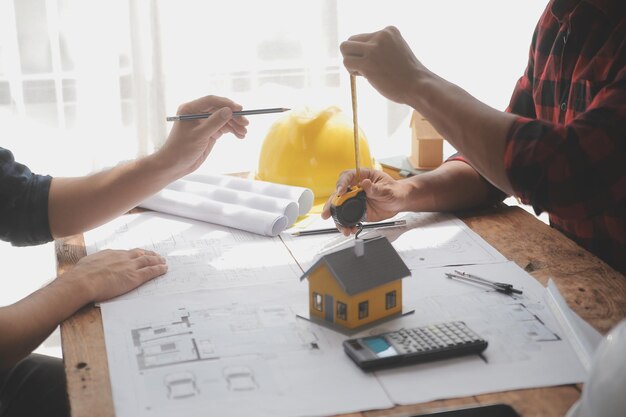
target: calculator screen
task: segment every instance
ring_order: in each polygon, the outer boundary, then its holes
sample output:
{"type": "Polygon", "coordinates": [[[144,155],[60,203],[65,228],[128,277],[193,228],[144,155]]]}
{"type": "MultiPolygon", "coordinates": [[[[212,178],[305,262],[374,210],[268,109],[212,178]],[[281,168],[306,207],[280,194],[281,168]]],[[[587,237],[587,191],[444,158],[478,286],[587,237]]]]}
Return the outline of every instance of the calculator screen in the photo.
{"type": "Polygon", "coordinates": [[[397,351],[382,337],[372,337],[364,339],[364,341],[368,348],[373,352],[379,357],[387,357],[397,355],[397,351]]]}

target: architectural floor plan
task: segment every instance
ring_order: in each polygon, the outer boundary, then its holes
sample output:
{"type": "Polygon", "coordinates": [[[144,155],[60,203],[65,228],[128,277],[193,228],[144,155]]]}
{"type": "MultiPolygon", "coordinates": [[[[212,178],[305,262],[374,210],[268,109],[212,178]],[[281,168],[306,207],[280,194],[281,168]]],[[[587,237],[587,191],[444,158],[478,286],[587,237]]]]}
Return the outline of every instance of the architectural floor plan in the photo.
{"type": "Polygon", "coordinates": [[[235,408],[240,415],[288,416],[299,415],[320,415],[354,411],[364,404],[370,408],[384,408],[393,406],[374,375],[365,375],[345,359],[341,347],[342,336],[296,317],[295,310],[298,303],[306,302],[307,292],[302,292],[299,281],[292,284],[260,285],[251,294],[248,287],[195,292],[176,297],[168,295],[104,303],[102,308],[112,381],[126,381],[122,384],[112,383],[117,416],[161,416],[182,415],[189,416],[228,415],[235,408]],[[322,403],[314,399],[326,398],[322,403]]]}
{"type": "Polygon", "coordinates": [[[430,265],[412,268],[412,277],[403,279],[403,306],[416,312],[364,330],[355,336],[372,334],[460,319],[490,343],[483,354],[368,373],[357,367],[343,351],[344,335],[296,316],[308,308],[308,281],[299,281],[303,265],[330,240],[345,245],[339,236],[268,238],[218,226],[154,213],[148,213],[120,218],[86,236],[89,249],[144,247],[164,253],[170,265],[170,272],[127,296],[101,304],[116,417],[159,416],[224,416],[299,417],[332,415],[412,403],[505,390],[582,382],[586,376],[586,369],[545,299],[546,289],[513,262],[508,262],[475,234],[469,233],[448,217],[414,216],[414,229],[389,231],[401,255],[427,258],[430,265]],[[459,268],[489,280],[507,282],[524,292],[514,297],[468,283],[447,278],[445,274],[459,268]],[[460,262],[453,254],[464,254],[466,263],[460,262]],[[435,235],[428,243],[419,241],[435,235]]]}

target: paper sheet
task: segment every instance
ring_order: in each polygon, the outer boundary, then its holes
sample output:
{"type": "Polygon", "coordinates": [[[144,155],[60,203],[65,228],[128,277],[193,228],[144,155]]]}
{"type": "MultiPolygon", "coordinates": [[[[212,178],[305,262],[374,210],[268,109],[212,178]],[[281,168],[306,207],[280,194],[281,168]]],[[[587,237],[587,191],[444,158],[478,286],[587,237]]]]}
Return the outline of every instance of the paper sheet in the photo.
{"type": "Polygon", "coordinates": [[[272,282],[296,280],[302,272],[278,237],[272,238],[245,232],[240,230],[157,212],[146,212],[119,217],[111,222],[84,234],[86,249],[88,255],[103,249],[131,249],[137,247],[155,251],[166,258],[169,268],[167,273],[120,297],[125,299],[172,293],[179,293],[198,290],[250,285],[272,282]]]}
{"type": "MultiPolygon", "coordinates": [[[[343,352],[344,335],[296,317],[296,312],[308,309],[308,281],[298,279],[302,272],[281,239],[289,243],[289,237],[271,238],[208,223],[152,212],[122,217],[85,235],[88,254],[104,248],[144,247],[166,255],[170,268],[169,272],[125,296],[101,305],[116,416],[167,416],[241,415],[302,417],[328,415],[500,391],[584,382],[587,372],[571,342],[571,334],[559,323],[546,300],[547,290],[515,264],[494,255],[491,247],[467,231],[450,216],[414,215],[407,230],[388,230],[406,251],[423,251],[430,264],[412,268],[412,277],[403,280],[403,306],[416,312],[360,332],[364,335],[461,319],[490,343],[483,357],[470,356],[369,373],[362,372],[343,352]],[[446,278],[445,274],[457,268],[490,280],[510,283],[524,291],[522,296],[511,297],[471,283],[446,278]],[[406,235],[432,240],[428,243],[403,241],[406,235]],[[440,267],[439,263],[460,264],[458,256],[465,261],[482,263],[440,267]],[[457,252],[448,250],[453,240],[465,251],[457,252]]],[[[296,259],[330,242],[313,240],[339,238],[323,235],[293,238],[305,243],[303,248],[290,247],[296,259]]],[[[567,320],[575,316],[571,310],[562,316],[567,320]]]]}
{"type": "Polygon", "coordinates": [[[197,195],[168,189],[164,189],[145,200],[139,205],[141,207],[161,212],[235,228],[267,236],[276,236],[287,227],[288,217],[280,213],[272,213],[244,206],[217,201],[197,195]]]}
{"type": "Polygon", "coordinates": [[[373,333],[403,327],[412,327],[451,320],[461,319],[490,343],[483,355],[485,360],[477,356],[435,362],[376,372],[378,378],[391,400],[398,404],[410,404],[445,398],[462,397],[486,393],[543,386],[550,386],[584,382],[587,374],[563,328],[559,324],[544,300],[546,289],[513,262],[455,267],[422,269],[413,273],[413,278],[404,281],[404,303],[416,308],[415,314],[401,318],[392,324],[369,331],[373,333]],[[513,297],[466,282],[447,278],[444,273],[459,269],[493,281],[507,282],[523,290],[523,295],[513,297]]]}
{"type": "Polygon", "coordinates": [[[276,236],[295,222],[299,214],[307,213],[311,209],[314,195],[310,189],[247,179],[224,175],[202,174],[194,173],[170,184],[162,190],[141,202],[140,207],[197,220],[205,221],[267,236],[276,236]]]}
{"type": "Polygon", "coordinates": [[[242,206],[272,213],[279,213],[284,214],[287,218],[287,226],[291,226],[297,219],[299,212],[299,207],[297,201],[283,198],[266,196],[266,195],[216,186],[193,181],[183,180],[178,180],[168,185],[166,188],[171,190],[189,193],[205,197],[215,201],[242,206]]]}
{"type": "MultiPolygon", "coordinates": [[[[401,213],[389,220],[406,220],[406,226],[391,227],[376,229],[365,229],[359,236],[365,238],[376,235],[383,235],[387,237],[410,269],[428,268],[441,266],[503,262],[507,259],[460,220],[452,215],[441,213],[401,213]]],[[[322,252],[338,249],[350,244],[355,237],[345,237],[339,233],[318,235],[296,236],[290,234],[295,231],[311,230],[334,227],[332,219],[322,220],[319,215],[309,215],[306,222],[300,222],[280,235],[302,269],[307,270],[322,252]]]]}
{"type": "Polygon", "coordinates": [[[554,281],[550,279],[546,290],[545,299],[547,304],[551,309],[555,317],[559,322],[571,341],[573,347],[586,370],[590,371],[593,353],[602,339],[602,335],[570,309],[565,300],[560,293],[554,281]]]}
{"type": "Polygon", "coordinates": [[[102,309],[116,417],[225,416],[286,417],[331,415],[369,409],[388,408],[393,405],[373,375],[365,375],[348,360],[339,347],[341,340],[336,333],[295,317],[297,303],[307,302],[307,289],[296,282],[189,293],[178,297],[165,296],[146,299],[108,303],[102,309]]]}
{"type": "Polygon", "coordinates": [[[404,282],[404,305],[414,309],[415,313],[364,331],[361,335],[461,319],[490,342],[484,357],[470,356],[369,373],[363,372],[344,354],[341,343],[346,337],[329,329],[295,317],[295,312],[307,307],[307,282],[289,282],[223,289],[108,303],[102,306],[103,319],[116,413],[118,417],[183,415],[188,416],[220,415],[225,416],[253,415],[263,417],[332,415],[440,399],[525,388],[582,382],[587,374],[559,324],[543,301],[546,289],[512,262],[462,267],[466,272],[510,283],[524,291],[523,296],[515,298],[467,283],[446,278],[444,273],[458,267],[420,269],[404,282]]]}
{"type": "Polygon", "coordinates": [[[183,179],[243,191],[250,192],[275,197],[282,198],[298,202],[299,210],[299,215],[303,215],[309,212],[313,206],[314,198],[313,192],[309,189],[303,187],[291,186],[263,181],[257,180],[251,180],[225,175],[193,173],[184,177],[183,179]]]}

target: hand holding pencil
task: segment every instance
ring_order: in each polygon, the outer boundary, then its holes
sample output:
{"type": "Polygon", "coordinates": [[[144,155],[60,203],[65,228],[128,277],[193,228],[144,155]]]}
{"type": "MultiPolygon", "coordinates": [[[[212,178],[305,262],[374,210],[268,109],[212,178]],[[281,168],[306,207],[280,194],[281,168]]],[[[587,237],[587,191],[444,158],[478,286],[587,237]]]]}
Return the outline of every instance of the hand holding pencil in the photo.
{"type": "Polygon", "coordinates": [[[200,114],[204,115],[189,122],[179,122],[174,124],[164,145],[152,157],[158,159],[158,166],[167,166],[181,176],[194,171],[205,161],[216,142],[223,134],[231,133],[241,139],[245,137],[249,120],[245,117],[233,117],[234,113],[242,111],[242,106],[225,97],[213,96],[206,96],[181,105],[176,112],[180,115],[200,114]]]}

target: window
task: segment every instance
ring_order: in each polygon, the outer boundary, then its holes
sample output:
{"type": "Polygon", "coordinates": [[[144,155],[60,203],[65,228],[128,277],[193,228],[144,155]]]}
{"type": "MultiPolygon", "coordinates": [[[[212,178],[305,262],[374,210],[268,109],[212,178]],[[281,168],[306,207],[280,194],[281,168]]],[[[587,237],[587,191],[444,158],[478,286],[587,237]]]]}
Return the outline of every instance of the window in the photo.
{"type": "Polygon", "coordinates": [[[385,294],[385,308],[388,310],[396,307],[396,290],[394,290],[385,294]]]}
{"type": "MultiPolygon", "coordinates": [[[[134,93],[137,79],[133,65],[133,40],[131,36],[131,7],[123,2],[98,5],[68,0],[41,0],[23,1],[11,0],[0,3],[0,24],[3,34],[0,38],[0,116],[3,125],[21,120],[26,122],[13,130],[17,133],[11,142],[2,144],[16,153],[28,155],[24,158],[32,170],[59,175],[81,175],[104,165],[109,165],[137,156],[140,133],[136,131],[136,98],[134,93]],[[30,148],[37,151],[32,157],[28,156],[30,148]],[[72,149],[61,153],[59,149],[72,149]],[[45,142],[36,138],[45,137],[45,142]]],[[[146,103],[140,103],[144,110],[146,103]]]]}
{"type": "Polygon", "coordinates": [[[347,306],[344,302],[337,301],[337,310],[336,314],[337,318],[343,320],[347,320],[347,306]]]}
{"type": "Polygon", "coordinates": [[[358,304],[358,316],[359,320],[363,319],[368,317],[369,313],[369,303],[368,301],[364,301],[358,304]]]}
{"type": "MultiPolygon", "coordinates": [[[[107,2],[84,2],[72,0],[0,0],[0,122],[26,120],[30,131],[14,128],[18,134],[3,138],[3,146],[23,154],[41,161],[36,170],[58,175],[78,175],[152,151],[163,143],[171,126],[164,117],[176,111],[179,104],[206,94],[228,96],[248,108],[322,106],[336,105],[351,115],[348,73],[343,65],[339,46],[347,37],[393,24],[399,27],[410,46],[415,48],[425,36],[429,36],[429,52],[454,48],[456,54],[417,54],[441,74],[494,108],[506,108],[511,90],[526,64],[528,44],[538,17],[545,7],[545,0],[527,0],[524,7],[498,7],[499,19],[482,16],[465,17],[476,7],[476,2],[456,2],[457,13],[450,16],[448,2],[427,1],[419,8],[427,18],[415,26],[413,14],[405,12],[414,2],[403,0],[381,9],[377,2],[325,0],[304,3],[275,0],[245,3],[246,14],[240,13],[241,2],[213,2],[190,0],[181,8],[178,2],[155,1],[107,2]],[[458,64],[476,57],[477,44],[481,51],[503,51],[507,54],[481,54],[485,67],[499,66],[487,83],[475,81],[485,75],[458,64]],[[441,19],[453,19],[454,32],[442,32],[441,19]],[[487,36],[507,28],[507,37],[487,36]],[[220,16],[207,26],[206,15],[220,16]],[[198,42],[197,39],[220,39],[220,42],[198,42]],[[71,148],[65,157],[57,150],[71,148]],[[356,6],[360,19],[352,19],[356,6]],[[56,158],[45,158],[53,152],[56,158]],[[43,138],[33,145],[34,138],[43,138]]],[[[390,102],[367,85],[366,80],[359,80],[359,118],[374,158],[408,153],[410,107],[390,102]],[[401,140],[374,140],[393,137],[401,140]]],[[[203,168],[216,173],[255,170],[262,141],[223,140],[213,150],[203,168]]],[[[278,116],[259,116],[250,121],[249,137],[263,136],[278,116]]],[[[486,8],[490,1],[479,1],[486,8]]]]}
{"type": "Polygon", "coordinates": [[[319,311],[323,311],[323,298],[321,294],[314,292],[313,291],[312,298],[313,308],[319,311]]]}

